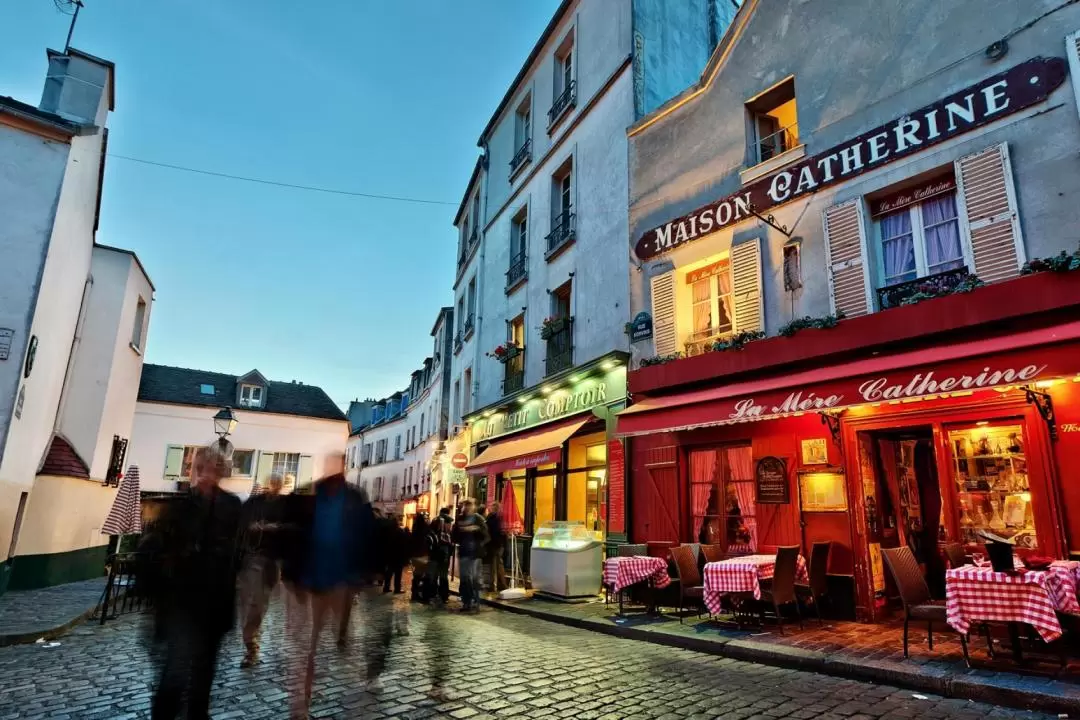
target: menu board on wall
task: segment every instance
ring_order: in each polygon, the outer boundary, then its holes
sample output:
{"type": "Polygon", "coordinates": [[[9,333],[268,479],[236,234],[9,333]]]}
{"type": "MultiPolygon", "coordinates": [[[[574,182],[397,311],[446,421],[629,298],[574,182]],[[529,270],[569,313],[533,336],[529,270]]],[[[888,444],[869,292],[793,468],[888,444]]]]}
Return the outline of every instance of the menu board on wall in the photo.
{"type": "Polygon", "coordinates": [[[790,504],[790,490],[785,460],[771,456],[760,459],[757,463],[755,474],[757,491],[756,496],[756,502],[760,504],[790,504]]]}
{"type": "Polygon", "coordinates": [[[608,520],[608,532],[614,534],[621,534],[626,532],[625,523],[625,463],[624,448],[621,440],[613,439],[608,442],[608,472],[607,485],[609,513],[608,520]]]}

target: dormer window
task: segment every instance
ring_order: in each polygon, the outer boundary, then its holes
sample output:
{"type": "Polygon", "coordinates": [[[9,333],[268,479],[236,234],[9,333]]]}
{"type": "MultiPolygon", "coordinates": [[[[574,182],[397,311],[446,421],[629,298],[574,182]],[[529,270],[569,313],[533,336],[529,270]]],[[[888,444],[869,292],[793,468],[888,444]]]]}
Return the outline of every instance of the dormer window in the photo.
{"type": "Polygon", "coordinates": [[[240,402],[241,407],[248,407],[257,408],[262,406],[264,393],[263,387],[255,385],[241,385],[240,402]]]}

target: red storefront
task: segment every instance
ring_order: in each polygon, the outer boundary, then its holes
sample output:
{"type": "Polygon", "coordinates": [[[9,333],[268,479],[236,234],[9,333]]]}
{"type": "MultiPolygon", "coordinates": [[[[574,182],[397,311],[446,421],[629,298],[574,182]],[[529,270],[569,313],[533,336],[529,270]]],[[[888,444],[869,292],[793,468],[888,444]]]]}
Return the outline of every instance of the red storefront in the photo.
{"type": "Polygon", "coordinates": [[[632,371],[628,379],[634,405],[619,414],[618,433],[628,441],[631,540],[721,543],[733,552],[770,552],[778,546],[831,541],[830,580],[852,599],[857,617],[870,620],[883,614],[885,586],[879,550],[908,543],[926,564],[932,586],[944,542],[976,545],[980,529],[1013,538],[1021,552],[1064,558],[1080,546],[1080,397],[1080,275],[1043,273],[848,320],[833,327],[758,341],[738,351],[716,352],[632,371]]]}

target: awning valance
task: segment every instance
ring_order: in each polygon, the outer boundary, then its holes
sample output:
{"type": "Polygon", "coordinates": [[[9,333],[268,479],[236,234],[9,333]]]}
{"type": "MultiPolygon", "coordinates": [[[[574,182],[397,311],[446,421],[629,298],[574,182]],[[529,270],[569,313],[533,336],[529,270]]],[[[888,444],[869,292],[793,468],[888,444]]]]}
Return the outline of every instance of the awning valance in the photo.
{"type": "Polygon", "coordinates": [[[617,435],[628,436],[682,430],[766,419],[804,412],[820,412],[869,403],[899,402],[932,396],[945,396],[993,387],[1030,384],[1040,380],[1080,373],[1080,320],[1050,327],[841,363],[785,375],[728,384],[720,387],[646,399],[618,413],[617,435]]]}
{"type": "Polygon", "coordinates": [[[507,470],[522,469],[560,462],[562,458],[562,445],[588,422],[592,419],[591,416],[492,444],[477,456],[467,467],[468,474],[493,474],[507,470]]]}

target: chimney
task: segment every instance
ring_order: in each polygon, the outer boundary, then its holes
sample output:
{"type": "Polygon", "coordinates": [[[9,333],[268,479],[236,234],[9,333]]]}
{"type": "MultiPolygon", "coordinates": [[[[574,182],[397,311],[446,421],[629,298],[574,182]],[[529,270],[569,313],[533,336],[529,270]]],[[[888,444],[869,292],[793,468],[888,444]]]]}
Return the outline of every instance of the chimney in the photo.
{"type": "Polygon", "coordinates": [[[47,51],[49,65],[42,97],[39,108],[80,124],[103,127],[109,111],[114,109],[114,96],[113,85],[114,65],[109,61],[103,60],[74,49],[70,49],[65,53],[52,50],[47,51]]]}

